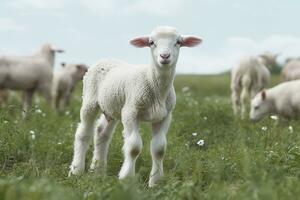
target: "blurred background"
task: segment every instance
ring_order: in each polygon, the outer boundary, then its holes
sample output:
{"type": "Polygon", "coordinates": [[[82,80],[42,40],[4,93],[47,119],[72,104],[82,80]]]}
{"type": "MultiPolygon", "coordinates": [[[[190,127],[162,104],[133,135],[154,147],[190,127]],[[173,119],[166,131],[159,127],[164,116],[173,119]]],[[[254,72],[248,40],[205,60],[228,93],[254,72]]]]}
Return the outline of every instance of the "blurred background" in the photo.
{"type": "Polygon", "coordinates": [[[230,0],[166,0],[162,1],[156,0],[73,0],[1,0],[0,13],[0,54],[27,54],[33,52],[46,42],[50,42],[61,48],[65,49],[66,53],[57,56],[56,63],[65,62],[84,62],[90,65],[102,58],[118,58],[136,64],[149,62],[148,48],[142,50],[131,47],[128,42],[133,37],[149,33],[155,26],[166,25],[177,27],[181,34],[190,34],[201,36],[205,42],[195,50],[182,49],[178,65],[177,72],[192,74],[196,73],[209,74],[226,72],[236,64],[241,56],[247,54],[256,55],[266,51],[281,53],[278,60],[281,65],[287,57],[298,57],[300,53],[300,28],[296,20],[300,18],[300,1],[292,0],[251,0],[246,1],[230,0]]]}

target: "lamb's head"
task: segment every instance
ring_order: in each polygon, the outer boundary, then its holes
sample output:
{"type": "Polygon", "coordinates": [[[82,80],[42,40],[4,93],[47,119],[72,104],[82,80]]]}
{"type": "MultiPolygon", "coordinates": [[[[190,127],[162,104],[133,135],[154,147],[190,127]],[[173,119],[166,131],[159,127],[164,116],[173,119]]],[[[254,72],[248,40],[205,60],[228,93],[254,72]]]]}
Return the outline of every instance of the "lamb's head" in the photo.
{"type": "Polygon", "coordinates": [[[42,46],[40,51],[47,54],[62,53],[64,52],[64,50],[56,47],[48,43],[43,45],[42,46]]]}
{"type": "Polygon", "coordinates": [[[250,119],[252,121],[257,121],[261,119],[267,114],[269,113],[270,107],[271,106],[269,100],[268,102],[266,91],[263,90],[254,97],[251,102],[250,119]]]}
{"type": "Polygon", "coordinates": [[[275,66],[277,64],[276,60],[277,58],[280,54],[281,53],[274,54],[270,52],[265,52],[262,54],[258,56],[262,59],[262,60],[265,65],[269,67],[275,66]]]}
{"type": "Polygon", "coordinates": [[[180,47],[193,47],[201,43],[202,39],[194,36],[190,36],[180,35],[175,28],[169,27],[158,27],[152,31],[152,33],[148,36],[138,37],[131,40],[130,43],[135,46],[140,48],[145,47],[150,47],[152,54],[152,58],[155,65],[160,68],[167,68],[176,66],[177,60],[179,55],[179,51],[180,47]]]}
{"type": "Polygon", "coordinates": [[[88,68],[85,64],[69,64],[61,63],[61,67],[66,69],[64,70],[66,70],[71,73],[72,77],[76,80],[81,80],[85,74],[87,72],[88,68]]]}

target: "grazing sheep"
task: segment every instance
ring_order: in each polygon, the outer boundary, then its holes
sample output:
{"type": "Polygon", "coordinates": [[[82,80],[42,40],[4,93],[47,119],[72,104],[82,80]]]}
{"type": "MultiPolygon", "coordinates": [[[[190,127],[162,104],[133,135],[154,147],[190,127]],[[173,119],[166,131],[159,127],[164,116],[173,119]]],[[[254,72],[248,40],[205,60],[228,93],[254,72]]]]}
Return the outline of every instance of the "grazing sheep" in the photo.
{"type": "Polygon", "coordinates": [[[171,112],[175,105],[176,98],[173,83],[175,75],[175,69],[179,53],[180,47],[192,47],[198,45],[202,40],[193,36],[181,36],[173,27],[158,27],[152,31],[151,36],[138,37],[129,42],[136,47],[150,47],[151,51],[151,65],[131,65],[121,61],[111,60],[103,60],[89,69],[84,78],[83,83],[83,100],[80,115],[81,121],[76,132],[74,146],[74,155],[69,174],[78,174],[84,171],[85,165],[85,157],[89,142],[89,140],[92,135],[94,122],[98,112],[102,112],[99,124],[94,135],[94,154],[91,166],[91,169],[99,169],[105,172],[107,160],[108,147],[111,139],[114,128],[120,119],[124,128],[123,134],[124,140],[123,150],[125,159],[119,174],[119,178],[122,179],[135,174],[135,162],[142,149],[142,141],[139,131],[139,125],[141,121],[146,121],[152,123],[152,137],[150,149],[152,157],[152,169],[150,175],[149,186],[154,186],[163,174],[163,160],[166,149],[166,134],[171,121],[171,112]]]}
{"type": "Polygon", "coordinates": [[[289,81],[293,80],[300,79],[300,60],[299,58],[291,59],[291,58],[287,60],[283,68],[281,74],[283,82],[284,81],[289,81]]]}
{"type": "Polygon", "coordinates": [[[282,83],[268,90],[264,90],[256,95],[252,101],[251,104],[250,119],[253,121],[257,121],[263,118],[264,116],[273,114],[278,115],[284,118],[290,119],[298,116],[300,111],[300,92],[299,94],[300,86],[300,80],[291,81],[282,83]]]}
{"type": "Polygon", "coordinates": [[[261,90],[266,87],[269,81],[270,77],[270,72],[266,66],[268,66],[276,64],[276,59],[277,55],[271,56],[268,52],[267,54],[263,54],[258,57],[251,56],[247,56],[241,59],[239,65],[232,69],[231,76],[231,86],[233,110],[235,115],[241,115],[242,118],[245,118],[247,111],[247,105],[249,100],[261,90]]]}
{"type": "Polygon", "coordinates": [[[50,103],[51,97],[51,87],[53,72],[53,68],[55,56],[55,52],[63,52],[62,50],[53,48],[50,44],[46,44],[41,47],[41,49],[33,55],[24,57],[18,56],[4,56],[0,57],[0,89],[22,90],[24,91],[23,104],[23,109],[25,113],[30,109],[32,102],[32,98],[35,91],[36,90],[40,91],[45,97],[48,103],[50,103]]]}
{"type": "Polygon", "coordinates": [[[76,83],[82,79],[87,70],[87,66],[83,64],[69,64],[61,63],[61,67],[59,69],[55,70],[53,78],[53,85],[52,92],[53,98],[55,105],[55,107],[58,111],[60,108],[60,106],[66,107],[69,103],[70,96],[73,91],[75,87],[76,83]]]}

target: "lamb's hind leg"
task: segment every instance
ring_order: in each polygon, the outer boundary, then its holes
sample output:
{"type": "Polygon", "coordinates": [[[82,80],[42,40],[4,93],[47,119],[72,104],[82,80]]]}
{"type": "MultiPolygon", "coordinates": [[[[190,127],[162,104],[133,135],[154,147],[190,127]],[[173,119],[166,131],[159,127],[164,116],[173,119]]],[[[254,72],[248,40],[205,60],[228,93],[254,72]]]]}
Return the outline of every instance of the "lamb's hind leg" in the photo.
{"type": "Polygon", "coordinates": [[[97,169],[100,173],[104,174],[106,173],[107,157],[109,145],[113,134],[114,129],[117,123],[117,121],[113,119],[111,119],[107,120],[105,116],[102,114],[99,120],[99,123],[96,129],[96,131],[94,135],[94,150],[92,162],[90,167],[92,171],[93,170],[97,169]]]}
{"type": "Polygon", "coordinates": [[[163,159],[165,154],[166,148],[167,143],[166,136],[171,120],[171,115],[170,113],[167,117],[160,122],[152,124],[153,137],[152,137],[150,149],[152,158],[152,167],[150,175],[149,184],[150,187],[154,186],[159,179],[163,176],[163,159]]]}
{"type": "Polygon", "coordinates": [[[70,167],[69,176],[73,174],[75,175],[80,173],[84,171],[85,165],[85,160],[86,152],[88,148],[90,137],[92,136],[94,129],[94,124],[99,108],[97,104],[95,103],[89,103],[83,102],[83,104],[81,108],[80,115],[81,122],[80,122],[76,131],[74,145],[74,154],[72,163],[70,167]]]}

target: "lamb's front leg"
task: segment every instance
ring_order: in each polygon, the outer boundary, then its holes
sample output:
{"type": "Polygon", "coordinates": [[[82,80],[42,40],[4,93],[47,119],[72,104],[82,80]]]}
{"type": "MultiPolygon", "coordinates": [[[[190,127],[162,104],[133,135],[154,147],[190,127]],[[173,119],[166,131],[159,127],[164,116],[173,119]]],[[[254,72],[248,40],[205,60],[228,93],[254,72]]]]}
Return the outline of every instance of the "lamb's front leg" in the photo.
{"type": "Polygon", "coordinates": [[[122,112],[122,123],[124,127],[124,135],[123,133],[124,141],[123,151],[124,155],[124,161],[119,174],[119,178],[122,179],[127,177],[132,176],[135,174],[135,166],[136,160],[142,149],[142,140],[139,131],[137,116],[137,112],[133,112],[132,110],[128,109],[123,109],[122,112]]]}
{"type": "Polygon", "coordinates": [[[171,114],[168,115],[168,116],[164,118],[161,122],[155,123],[152,124],[153,137],[152,137],[150,149],[152,158],[152,167],[149,180],[149,187],[150,187],[154,186],[159,179],[163,176],[163,160],[166,150],[167,141],[166,136],[171,120],[171,114]]]}

